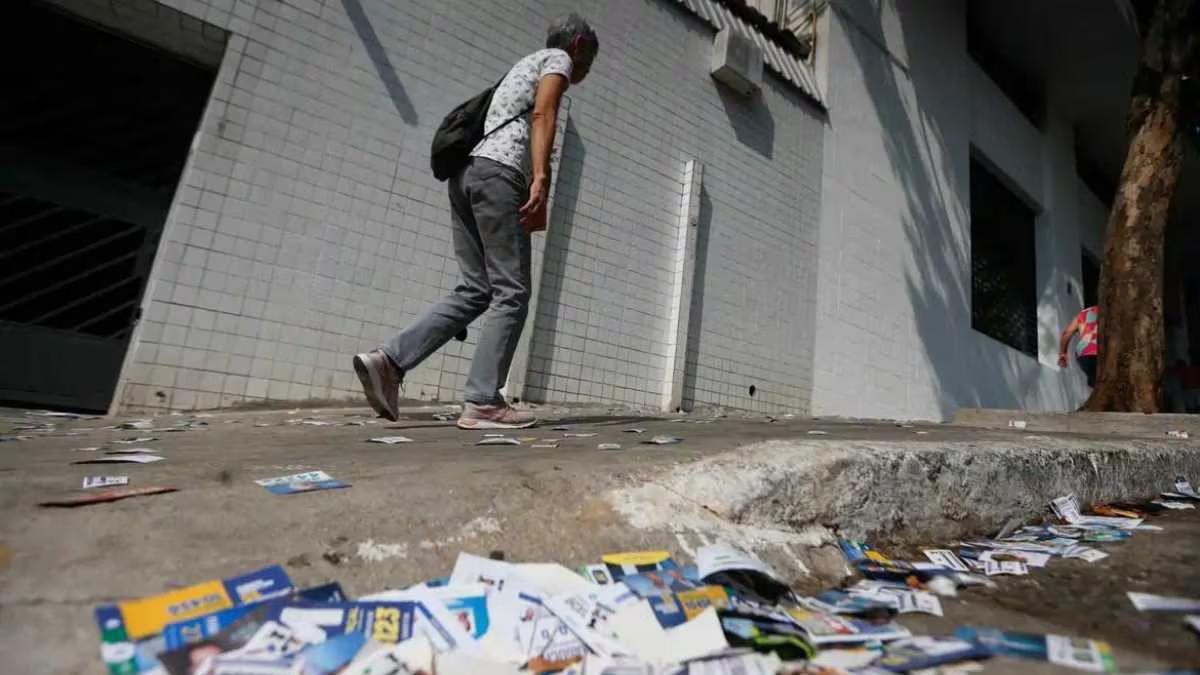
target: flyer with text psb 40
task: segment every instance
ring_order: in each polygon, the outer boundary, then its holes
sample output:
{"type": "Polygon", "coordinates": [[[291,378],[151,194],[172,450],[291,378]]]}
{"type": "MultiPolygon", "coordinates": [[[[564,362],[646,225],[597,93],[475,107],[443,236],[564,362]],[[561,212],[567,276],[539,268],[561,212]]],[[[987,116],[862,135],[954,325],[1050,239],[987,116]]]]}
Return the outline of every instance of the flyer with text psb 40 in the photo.
{"type": "Polygon", "coordinates": [[[202,616],[233,607],[287,595],[293,591],[292,582],[280,566],[272,566],[248,574],[220,581],[210,581],[158,595],[96,608],[95,616],[101,635],[102,655],[111,675],[134,675],[157,667],[156,655],[165,647],[161,634],[166,624],[202,616]]]}

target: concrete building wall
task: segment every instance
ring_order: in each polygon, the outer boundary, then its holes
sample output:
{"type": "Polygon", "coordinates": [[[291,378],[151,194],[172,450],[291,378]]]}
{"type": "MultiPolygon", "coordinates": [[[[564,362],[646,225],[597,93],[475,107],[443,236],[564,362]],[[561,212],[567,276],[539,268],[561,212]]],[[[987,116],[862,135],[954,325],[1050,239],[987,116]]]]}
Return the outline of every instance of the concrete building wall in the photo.
{"type": "MultiPolygon", "coordinates": [[[[177,192],[117,397],[118,407],[205,408],[269,399],[358,397],[348,356],[377,343],[451,288],[457,280],[444,187],[428,174],[428,143],[447,110],[496,80],[513,61],[542,44],[546,24],[569,8],[594,18],[603,49],[589,81],[569,92],[570,118],[565,130],[525,397],[658,405],[667,369],[668,318],[685,162],[696,159],[704,168],[685,396],[693,402],[763,409],[806,409],[811,385],[816,239],[822,152],[821,114],[788,83],[767,74],[761,98],[751,104],[724,94],[706,70],[714,25],[665,0],[566,2],[442,0],[163,0],[162,4],[230,32],[215,88],[177,192]]],[[[465,344],[453,342],[408,376],[407,396],[454,401],[463,385],[477,330],[465,344]]],[[[156,11],[149,0],[118,0],[119,12],[156,11]]]]}
{"type": "Polygon", "coordinates": [[[835,0],[824,20],[818,51],[818,73],[830,112],[827,126],[818,260],[820,268],[813,404],[816,415],[946,419],[959,407],[995,407],[1058,410],[1074,408],[1083,398],[1080,374],[1056,368],[1057,333],[1079,306],[1080,240],[1093,241],[1095,232],[1081,222],[1071,127],[1055,111],[1052,98],[1046,123],[1039,129],[1028,121],[967,54],[963,3],[946,0],[835,0]],[[970,158],[974,156],[989,166],[1037,212],[1038,358],[1029,356],[971,329],[970,158]]]}

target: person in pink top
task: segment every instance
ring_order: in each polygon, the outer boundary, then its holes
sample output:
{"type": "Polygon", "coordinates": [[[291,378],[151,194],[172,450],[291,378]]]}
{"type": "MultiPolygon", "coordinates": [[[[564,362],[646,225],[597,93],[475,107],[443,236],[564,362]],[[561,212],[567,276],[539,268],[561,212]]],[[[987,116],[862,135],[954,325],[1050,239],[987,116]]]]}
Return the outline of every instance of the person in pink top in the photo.
{"type": "Polygon", "coordinates": [[[1098,323],[1099,311],[1097,306],[1090,306],[1079,312],[1063,331],[1060,336],[1058,365],[1063,368],[1067,367],[1068,359],[1068,351],[1072,339],[1078,336],[1075,346],[1075,354],[1076,360],[1087,379],[1088,387],[1095,387],[1098,350],[1098,323]]]}

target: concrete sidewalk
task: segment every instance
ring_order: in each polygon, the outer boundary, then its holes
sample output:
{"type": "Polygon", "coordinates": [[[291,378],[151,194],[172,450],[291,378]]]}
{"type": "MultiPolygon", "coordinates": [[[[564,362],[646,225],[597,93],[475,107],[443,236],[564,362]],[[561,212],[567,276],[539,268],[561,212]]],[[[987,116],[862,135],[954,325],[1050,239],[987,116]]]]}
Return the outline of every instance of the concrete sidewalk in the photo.
{"type": "MultiPolygon", "coordinates": [[[[208,428],[177,433],[96,429],[107,420],[64,422],[32,416],[30,422],[57,422],[53,432],[17,432],[0,425],[0,434],[26,433],[31,439],[0,444],[0,649],[15,659],[13,672],[100,673],[90,608],[104,602],[140,596],[279,562],[303,585],[336,579],[353,595],[447,574],[459,551],[483,553],[499,549],[513,560],[553,560],[576,565],[615,550],[654,547],[686,555],[706,541],[727,540],[754,550],[805,587],[832,583],[848,571],[830,544],[836,532],[892,543],[948,543],[965,534],[991,530],[1012,516],[1041,513],[1048,498],[1073,491],[1085,500],[1148,495],[1165,488],[1176,471],[1200,477],[1200,447],[1188,440],[1121,441],[932,425],[854,424],[754,417],[668,419],[558,411],[560,419],[512,436],[558,440],[558,448],[473,445],[483,434],[458,430],[423,410],[410,410],[399,424],[384,424],[355,409],[280,413],[224,413],[203,419],[208,428]],[[181,491],[74,509],[41,509],[36,502],[75,491],[84,475],[130,475],[133,486],[169,485],[181,491]],[[168,458],[150,465],[70,465],[95,454],[71,449],[153,434],[158,440],[140,444],[168,458]],[[350,489],[275,497],[252,480],[318,469],[351,483],[350,489]],[[415,442],[390,446],[365,442],[375,436],[406,435],[415,442]],[[679,445],[655,446],[640,443],[662,433],[685,438],[679,445]],[[559,422],[596,437],[568,438],[549,428],[559,422]],[[621,443],[620,450],[598,450],[598,443],[621,443]]],[[[169,416],[154,421],[161,428],[194,418],[169,416]]]]}

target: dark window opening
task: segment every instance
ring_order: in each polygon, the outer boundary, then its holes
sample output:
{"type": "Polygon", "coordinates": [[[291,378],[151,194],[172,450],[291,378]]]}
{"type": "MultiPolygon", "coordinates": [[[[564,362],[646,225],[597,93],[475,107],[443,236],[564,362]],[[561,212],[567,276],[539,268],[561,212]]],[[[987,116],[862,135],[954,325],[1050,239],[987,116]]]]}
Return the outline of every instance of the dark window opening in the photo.
{"type": "Polygon", "coordinates": [[[1082,152],[1081,148],[1082,144],[1077,139],[1075,150],[1076,173],[1082,182],[1108,210],[1112,209],[1116,188],[1116,183],[1108,177],[1098,164],[1082,152]]]}
{"type": "Polygon", "coordinates": [[[1100,264],[1097,258],[1085,249],[1082,251],[1081,272],[1083,287],[1083,299],[1084,307],[1090,307],[1098,304],[1098,291],[1100,268],[1100,264]]]}
{"type": "Polygon", "coordinates": [[[1037,128],[1041,128],[1044,120],[1046,103],[1044,98],[1042,82],[1030,73],[1024,72],[1003,55],[1001,51],[989,36],[981,7],[986,0],[970,0],[967,4],[967,49],[970,56],[1028,120],[1037,128]]]}
{"type": "Polygon", "coordinates": [[[1033,357],[1037,356],[1037,314],[1035,212],[984,165],[973,157],[970,166],[972,328],[1033,357]]]}

